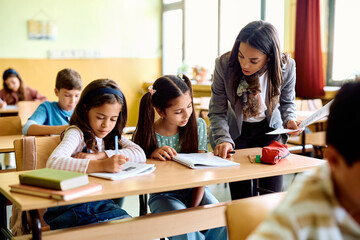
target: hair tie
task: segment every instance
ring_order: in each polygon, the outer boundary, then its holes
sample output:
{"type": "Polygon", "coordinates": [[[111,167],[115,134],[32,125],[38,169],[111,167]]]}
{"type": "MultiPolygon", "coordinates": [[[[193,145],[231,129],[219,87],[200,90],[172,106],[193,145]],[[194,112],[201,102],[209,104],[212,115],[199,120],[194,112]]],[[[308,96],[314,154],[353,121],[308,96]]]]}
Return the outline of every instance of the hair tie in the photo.
{"type": "Polygon", "coordinates": [[[151,95],[152,97],[153,95],[156,91],[157,90],[153,89],[153,85],[150,85],[148,88],[148,90],[151,95]]]}
{"type": "Polygon", "coordinates": [[[90,99],[96,96],[103,94],[113,94],[119,96],[124,102],[124,97],[122,93],[118,90],[113,88],[98,88],[88,93],[86,97],[89,99],[90,99]]]}
{"type": "Polygon", "coordinates": [[[183,74],[184,73],[179,73],[177,76],[182,80],[184,81],[183,74]]]}

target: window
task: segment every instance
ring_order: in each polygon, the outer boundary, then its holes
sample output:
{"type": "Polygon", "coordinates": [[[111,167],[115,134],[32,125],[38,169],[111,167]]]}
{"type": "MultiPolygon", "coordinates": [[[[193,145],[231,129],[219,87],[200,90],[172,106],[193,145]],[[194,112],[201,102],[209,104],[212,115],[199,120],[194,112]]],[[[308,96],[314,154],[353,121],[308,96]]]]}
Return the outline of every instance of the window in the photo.
{"type": "Polygon", "coordinates": [[[283,47],[284,31],[284,0],[273,0],[269,1],[263,0],[178,0],[163,0],[163,70],[163,74],[175,74],[179,72],[191,73],[189,68],[197,65],[206,68],[210,74],[213,72],[216,57],[232,49],[235,40],[241,28],[251,21],[256,20],[263,19],[272,23],[278,30],[280,37],[281,44],[283,47]]]}
{"type": "Polygon", "coordinates": [[[327,71],[327,85],[340,85],[347,80],[354,80],[356,76],[359,77],[360,73],[360,65],[358,60],[360,55],[360,49],[359,45],[360,33],[357,29],[356,24],[359,20],[357,15],[360,8],[360,1],[356,0],[338,1],[333,0],[329,0],[329,29],[328,50],[329,48],[327,71]]]}
{"type": "Polygon", "coordinates": [[[219,55],[231,50],[237,36],[239,32],[245,25],[251,21],[257,20],[261,19],[261,6],[259,0],[255,1],[240,0],[236,1],[232,0],[225,0],[221,1],[220,12],[221,13],[220,18],[220,32],[219,36],[220,40],[220,50],[219,55]]]}
{"type": "Polygon", "coordinates": [[[183,52],[182,48],[183,40],[183,33],[182,29],[183,17],[182,18],[183,13],[182,9],[174,9],[176,10],[167,11],[163,13],[163,32],[167,34],[163,34],[163,60],[162,62],[163,74],[172,74],[177,73],[178,69],[182,64],[182,58],[183,52]]]}
{"type": "Polygon", "coordinates": [[[184,62],[189,66],[205,66],[205,68],[209,68],[213,66],[218,53],[217,49],[218,35],[218,0],[192,0],[188,1],[185,1],[185,31],[184,54],[184,62]]]}

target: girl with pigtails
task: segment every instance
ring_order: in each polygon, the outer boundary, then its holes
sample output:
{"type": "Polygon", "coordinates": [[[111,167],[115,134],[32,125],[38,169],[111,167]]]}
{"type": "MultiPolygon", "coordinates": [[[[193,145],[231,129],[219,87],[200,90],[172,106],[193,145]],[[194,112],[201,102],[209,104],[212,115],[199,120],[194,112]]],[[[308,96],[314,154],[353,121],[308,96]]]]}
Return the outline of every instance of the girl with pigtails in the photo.
{"type": "MultiPolygon", "coordinates": [[[[192,87],[189,78],[182,74],[180,75],[166,75],[159,78],[149,88],[149,92],[143,96],[140,103],[139,116],[137,127],[134,134],[134,142],[143,148],[147,157],[164,161],[171,160],[178,152],[185,153],[207,152],[207,130],[205,121],[200,118],[196,118],[193,109],[193,102],[192,87]],[[161,117],[155,120],[155,111],[161,117]]],[[[197,188],[185,189],[168,192],[150,194],[149,202],[149,206],[152,213],[157,213],[216,203],[218,202],[207,187],[199,187],[197,188]]],[[[207,239],[227,239],[227,232],[225,227],[221,227],[199,232],[194,232],[171,237],[168,238],[174,240],[207,239]]]]}

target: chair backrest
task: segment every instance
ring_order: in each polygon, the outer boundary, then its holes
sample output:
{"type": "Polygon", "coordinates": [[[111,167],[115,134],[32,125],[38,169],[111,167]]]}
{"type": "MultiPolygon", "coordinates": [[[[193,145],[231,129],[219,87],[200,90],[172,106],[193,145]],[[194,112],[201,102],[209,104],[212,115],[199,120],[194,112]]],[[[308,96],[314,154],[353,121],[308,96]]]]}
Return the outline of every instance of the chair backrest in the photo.
{"type": "Polygon", "coordinates": [[[11,135],[22,135],[22,127],[20,117],[16,116],[11,116],[7,117],[0,117],[0,136],[11,135]]]}
{"type": "Polygon", "coordinates": [[[246,239],[250,234],[266,217],[270,211],[276,207],[284,196],[285,192],[280,193],[274,193],[232,201],[227,207],[226,212],[226,218],[229,236],[230,240],[246,239]]]}
{"type": "Polygon", "coordinates": [[[32,115],[37,108],[42,102],[43,101],[19,101],[18,104],[18,116],[19,116],[21,120],[21,124],[23,125],[27,122],[28,118],[32,115]]]}
{"type": "Polygon", "coordinates": [[[14,140],[15,157],[16,161],[16,171],[26,170],[30,170],[34,169],[43,168],[46,166],[46,162],[50,155],[60,142],[60,136],[48,136],[40,137],[28,136],[21,139],[14,140]]]}
{"type": "MultiPolygon", "coordinates": [[[[39,169],[40,168],[45,168],[47,160],[53,151],[57,146],[60,142],[60,136],[48,136],[40,137],[28,136],[21,139],[14,140],[14,144],[16,163],[16,171],[39,169]]],[[[30,224],[32,224],[29,217],[28,212],[25,218],[20,209],[13,205],[12,212],[12,216],[10,220],[10,227],[12,231],[15,236],[24,234],[24,222],[26,221],[30,224]]],[[[40,218],[42,229],[47,229],[49,228],[43,219],[43,215],[47,209],[39,209],[38,212],[40,218]]]]}

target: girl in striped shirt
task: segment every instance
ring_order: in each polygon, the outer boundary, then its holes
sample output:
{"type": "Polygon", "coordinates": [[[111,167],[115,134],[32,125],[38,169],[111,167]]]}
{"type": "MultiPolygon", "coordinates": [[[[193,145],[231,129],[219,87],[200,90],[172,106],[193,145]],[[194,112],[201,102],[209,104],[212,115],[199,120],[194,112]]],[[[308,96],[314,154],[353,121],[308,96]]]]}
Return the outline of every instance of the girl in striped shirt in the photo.
{"type": "MultiPolygon", "coordinates": [[[[133,143],[130,140],[120,137],[127,120],[127,107],[125,98],[115,81],[107,79],[100,79],[92,82],[83,90],[79,101],[70,120],[70,127],[63,133],[61,142],[50,156],[47,162],[47,167],[52,168],[86,173],[97,172],[120,172],[124,163],[128,161],[139,162],[146,162],[146,157],[144,151],[137,145],[133,143]],[[119,154],[115,154],[115,144],[119,145],[119,154]],[[120,136],[119,142],[115,143],[115,136],[120,136]]],[[[83,225],[96,222],[100,222],[130,217],[121,207],[112,200],[103,200],[94,202],[63,206],[59,207],[49,208],[44,215],[44,220],[49,224],[51,229],[57,229],[83,225]]]]}

